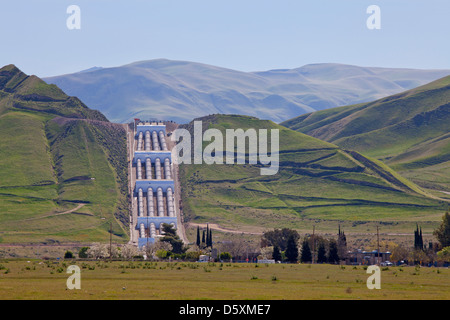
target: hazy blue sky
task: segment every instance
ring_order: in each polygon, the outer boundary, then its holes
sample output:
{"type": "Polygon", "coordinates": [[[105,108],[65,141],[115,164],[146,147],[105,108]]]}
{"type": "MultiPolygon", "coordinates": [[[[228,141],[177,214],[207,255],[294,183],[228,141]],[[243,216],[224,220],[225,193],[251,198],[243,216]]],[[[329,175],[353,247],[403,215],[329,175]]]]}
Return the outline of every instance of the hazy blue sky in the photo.
{"type": "Polygon", "coordinates": [[[312,63],[333,62],[368,66],[427,68],[450,68],[450,1],[446,0],[277,0],[111,0],[0,0],[0,28],[1,32],[0,65],[14,63],[25,72],[43,77],[74,72],[95,66],[112,67],[140,60],[163,58],[201,62],[244,71],[254,71],[283,68],[293,68],[312,63]],[[381,30],[370,30],[366,27],[367,7],[374,4],[381,8],[381,30]],[[69,30],[66,25],[68,5],[77,4],[81,10],[81,30],[69,30]]]}

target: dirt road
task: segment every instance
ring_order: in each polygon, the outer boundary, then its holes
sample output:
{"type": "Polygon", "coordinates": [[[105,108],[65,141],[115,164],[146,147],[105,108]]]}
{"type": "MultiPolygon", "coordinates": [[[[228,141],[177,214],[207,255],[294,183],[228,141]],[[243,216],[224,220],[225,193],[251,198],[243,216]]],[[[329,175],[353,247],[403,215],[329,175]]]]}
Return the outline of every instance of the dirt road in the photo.
{"type": "Polygon", "coordinates": [[[71,213],[76,211],[85,206],[87,204],[81,203],[77,205],[78,206],[70,210],[69,210],[59,213],[48,214],[43,216],[32,218],[30,218],[22,220],[20,221],[29,221],[34,220],[41,219],[49,217],[57,216],[71,213]]]}
{"type": "Polygon", "coordinates": [[[195,227],[205,228],[208,226],[210,227],[208,228],[215,230],[228,233],[243,234],[257,235],[261,235],[264,233],[260,232],[253,232],[237,230],[223,228],[216,224],[208,224],[204,223],[204,224],[191,223],[187,223],[188,226],[195,227]]]}

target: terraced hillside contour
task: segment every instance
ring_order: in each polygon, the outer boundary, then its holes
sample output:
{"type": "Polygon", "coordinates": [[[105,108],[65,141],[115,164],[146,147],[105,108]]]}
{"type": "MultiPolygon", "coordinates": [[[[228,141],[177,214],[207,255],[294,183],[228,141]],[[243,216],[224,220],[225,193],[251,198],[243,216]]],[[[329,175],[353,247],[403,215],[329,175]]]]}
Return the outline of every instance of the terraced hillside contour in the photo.
{"type": "Polygon", "coordinates": [[[49,85],[35,76],[27,76],[12,64],[0,69],[0,243],[41,243],[106,241],[109,237],[110,223],[112,225],[115,241],[125,241],[128,237],[126,230],[128,221],[126,135],[122,125],[111,124],[100,112],[88,108],[77,98],[68,96],[55,85],[49,85]]]}
{"type": "MultiPolygon", "coordinates": [[[[383,163],[356,152],[347,151],[335,145],[286,128],[269,121],[264,121],[253,117],[232,115],[214,115],[197,119],[203,121],[203,130],[210,128],[220,129],[225,135],[225,129],[278,129],[280,133],[280,171],[274,176],[261,176],[259,165],[217,165],[180,165],[180,178],[183,196],[185,220],[193,226],[206,223],[217,224],[222,228],[250,233],[260,232],[273,228],[288,227],[310,233],[314,224],[320,232],[335,232],[339,223],[349,233],[363,233],[374,229],[375,224],[384,223],[386,232],[410,232],[417,221],[421,221],[424,232],[430,232],[438,224],[443,211],[443,203],[431,198],[416,185],[401,176],[383,163]]],[[[183,126],[192,131],[193,123],[183,126]]]]}
{"type": "Polygon", "coordinates": [[[422,187],[426,188],[436,196],[449,199],[450,185],[450,75],[423,86],[398,94],[369,103],[354,105],[326,110],[303,115],[282,123],[286,127],[338,145],[343,148],[358,151],[381,160],[396,170],[404,176],[422,187]]]}

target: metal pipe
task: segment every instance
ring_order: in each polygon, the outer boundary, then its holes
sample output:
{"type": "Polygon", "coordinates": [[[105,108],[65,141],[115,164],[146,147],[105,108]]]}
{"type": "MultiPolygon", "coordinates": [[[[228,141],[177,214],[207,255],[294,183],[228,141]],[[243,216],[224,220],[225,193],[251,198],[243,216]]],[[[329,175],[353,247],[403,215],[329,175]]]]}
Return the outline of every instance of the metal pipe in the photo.
{"type": "Polygon", "coordinates": [[[150,158],[146,158],[146,179],[150,180],[152,179],[152,175],[151,160],[150,158]]]}
{"type": "Polygon", "coordinates": [[[166,158],[164,161],[164,167],[165,179],[171,180],[172,179],[170,162],[169,158],[166,158]]]}
{"type": "Polygon", "coordinates": [[[162,188],[159,187],[157,190],[157,204],[158,216],[162,217],[163,215],[164,217],[164,209],[163,196],[163,192],[162,188]]]}
{"type": "Polygon", "coordinates": [[[155,161],[155,175],[157,180],[161,180],[161,161],[158,157],[155,161]]]}
{"type": "Polygon", "coordinates": [[[137,147],[137,151],[141,151],[142,149],[142,143],[143,133],[141,132],[139,132],[138,139],[137,147]]]}
{"type": "Polygon", "coordinates": [[[145,226],[142,222],[140,225],[140,238],[144,238],[146,237],[145,232],[145,226]]]}
{"type": "Polygon", "coordinates": [[[154,205],[153,194],[153,190],[152,188],[148,188],[147,193],[147,207],[148,215],[149,217],[153,217],[155,216],[154,211],[154,205]]]}
{"type": "Polygon", "coordinates": [[[156,131],[152,131],[153,150],[156,151],[160,151],[160,145],[159,147],[158,137],[156,131]]]}
{"type": "Polygon", "coordinates": [[[175,216],[174,211],[173,197],[173,193],[172,188],[169,187],[167,190],[166,196],[167,200],[167,209],[168,215],[169,217],[173,217],[175,216]]]}
{"type": "Polygon", "coordinates": [[[138,191],[138,215],[139,217],[143,216],[143,192],[141,188],[138,191]]]}
{"type": "Polygon", "coordinates": [[[142,179],[142,166],[141,159],[137,159],[137,179],[140,180],[142,179]]]}
{"type": "Polygon", "coordinates": [[[166,151],[168,150],[167,145],[165,139],[164,133],[161,129],[161,131],[159,131],[159,135],[160,143],[162,147],[162,150],[166,151]]]}
{"type": "Polygon", "coordinates": [[[145,136],[145,149],[146,151],[150,151],[151,149],[150,132],[151,131],[146,131],[145,136]]]}
{"type": "Polygon", "coordinates": [[[154,223],[150,223],[150,238],[155,238],[156,236],[156,228],[154,223]]]}

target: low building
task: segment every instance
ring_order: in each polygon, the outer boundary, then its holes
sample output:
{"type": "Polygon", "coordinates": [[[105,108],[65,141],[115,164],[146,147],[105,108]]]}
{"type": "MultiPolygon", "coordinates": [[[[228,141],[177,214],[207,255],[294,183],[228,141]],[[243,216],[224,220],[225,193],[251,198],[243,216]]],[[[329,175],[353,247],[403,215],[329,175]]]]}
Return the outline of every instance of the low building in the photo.
{"type": "Polygon", "coordinates": [[[383,262],[390,261],[391,252],[380,252],[379,255],[377,250],[369,251],[364,251],[360,249],[354,251],[349,251],[346,260],[346,264],[351,265],[373,265],[377,264],[377,262],[381,263],[383,262]]]}

